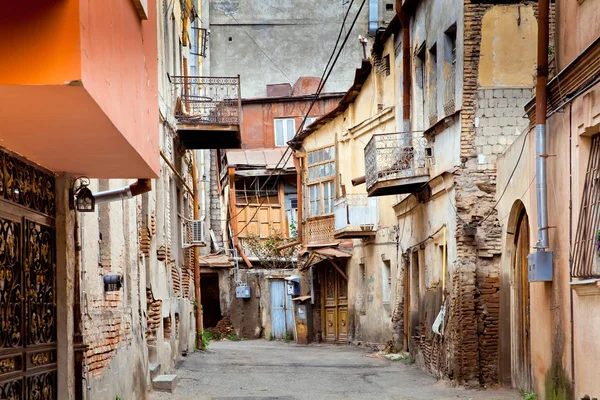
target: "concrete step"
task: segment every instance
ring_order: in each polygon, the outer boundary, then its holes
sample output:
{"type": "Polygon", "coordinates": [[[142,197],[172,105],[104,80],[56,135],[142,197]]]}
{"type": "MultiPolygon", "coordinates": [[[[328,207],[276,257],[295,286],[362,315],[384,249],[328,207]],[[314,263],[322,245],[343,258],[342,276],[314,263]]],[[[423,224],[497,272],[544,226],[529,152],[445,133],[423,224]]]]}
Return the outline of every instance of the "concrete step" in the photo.
{"type": "Polygon", "coordinates": [[[161,367],[160,363],[151,363],[149,366],[150,373],[151,377],[151,380],[153,380],[158,376],[159,376],[161,371],[161,367]]]}
{"type": "Polygon", "coordinates": [[[160,375],[152,380],[153,389],[157,391],[168,392],[172,393],[175,389],[178,379],[177,375],[160,375]]]}

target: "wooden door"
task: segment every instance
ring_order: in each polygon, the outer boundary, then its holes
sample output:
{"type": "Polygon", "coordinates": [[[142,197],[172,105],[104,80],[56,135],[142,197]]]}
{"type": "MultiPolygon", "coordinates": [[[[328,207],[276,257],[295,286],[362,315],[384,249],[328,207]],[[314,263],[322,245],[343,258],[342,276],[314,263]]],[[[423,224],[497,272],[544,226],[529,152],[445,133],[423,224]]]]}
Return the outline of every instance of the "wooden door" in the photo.
{"type": "Polygon", "coordinates": [[[530,250],[528,217],[524,209],[522,210],[518,220],[514,245],[515,249],[513,261],[513,271],[512,316],[513,336],[511,340],[512,354],[512,377],[513,387],[527,390],[531,389],[530,317],[529,313],[530,307],[530,297],[528,277],[528,263],[527,256],[530,250]]]}
{"type": "Polygon", "coordinates": [[[327,342],[346,342],[348,338],[349,321],[348,308],[348,296],[347,281],[337,270],[333,265],[328,265],[321,270],[324,276],[322,283],[324,288],[323,305],[323,324],[324,340],[327,342]]]}

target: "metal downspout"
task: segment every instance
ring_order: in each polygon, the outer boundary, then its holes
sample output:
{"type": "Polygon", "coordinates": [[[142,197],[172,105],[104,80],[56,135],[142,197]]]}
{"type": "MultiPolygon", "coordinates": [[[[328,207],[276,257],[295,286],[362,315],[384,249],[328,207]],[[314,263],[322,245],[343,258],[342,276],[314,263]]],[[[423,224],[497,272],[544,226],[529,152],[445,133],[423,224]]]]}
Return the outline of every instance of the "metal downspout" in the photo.
{"type": "MultiPolygon", "coordinates": [[[[196,347],[199,349],[204,350],[202,337],[203,331],[203,317],[201,301],[200,273],[199,256],[199,248],[195,245],[193,249],[194,259],[194,290],[196,305],[195,303],[196,319],[196,347]]],[[[194,220],[199,220],[199,204],[198,181],[198,177],[196,157],[195,151],[193,151],[192,163],[193,211],[193,216],[194,220]]]]}
{"type": "Polygon", "coordinates": [[[546,161],[548,156],[547,152],[546,139],[547,92],[548,70],[549,25],[549,0],[539,0],[538,12],[539,16],[537,58],[538,62],[537,69],[536,96],[536,181],[538,232],[538,240],[537,245],[538,251],[544,251],[549,248],[548,231],[547,183],[547,174],[546,161]]]}

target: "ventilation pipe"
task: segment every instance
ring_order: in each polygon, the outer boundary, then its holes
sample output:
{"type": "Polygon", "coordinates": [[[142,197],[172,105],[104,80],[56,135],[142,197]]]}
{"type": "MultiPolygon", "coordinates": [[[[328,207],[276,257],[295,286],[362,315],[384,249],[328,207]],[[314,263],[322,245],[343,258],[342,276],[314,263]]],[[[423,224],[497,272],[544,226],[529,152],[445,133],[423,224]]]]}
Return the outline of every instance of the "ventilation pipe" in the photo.
{"type": "Polygon", "coordinates": [[[379,0],[369,0],[369,34],[373,36],[375,35],[379,27],[379,0]]]}
{"type": "Polygon", "coordinates": [[[546,142],[547,91],[548,71],[549,25],[549,0],[538,0],[538,13],[539,17],[538,28],[536,96],[536,187],[537,209],[538,239],[535,252],[528,255],[528,282],[553,281],[553,254],[549,250],[548,228],[547,175],[546,161],[548,157],[546,142]]]}
{"type": "Polygon", "coordinates": [[[116,189],[99,192],[93,195],[95,200],[96,204],[106,203],[114,201],[128,199],[141,194],[149,192],[152,190],[152,185],[150,179],[138,179],[137,181],[128,186],[118,189],[116,189]]]}

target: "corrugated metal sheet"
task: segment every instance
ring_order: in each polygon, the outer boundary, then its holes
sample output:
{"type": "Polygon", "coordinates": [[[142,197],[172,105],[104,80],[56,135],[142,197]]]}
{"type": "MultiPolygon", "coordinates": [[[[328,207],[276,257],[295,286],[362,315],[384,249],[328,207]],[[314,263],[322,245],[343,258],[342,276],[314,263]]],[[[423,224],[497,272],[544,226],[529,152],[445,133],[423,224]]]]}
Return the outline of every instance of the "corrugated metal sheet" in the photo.
{"type": "Polygon", "coordinates": [[[289,152],[282,161],[286,148],[280,147],[281,148],[267,149],[239,150],[226,150],[227,165],[231,167],[245,167],[258,168],[275,169],[276,167],[279,169],[294,169],[294,166],[292,157],[288,158],[289,152]]]}

